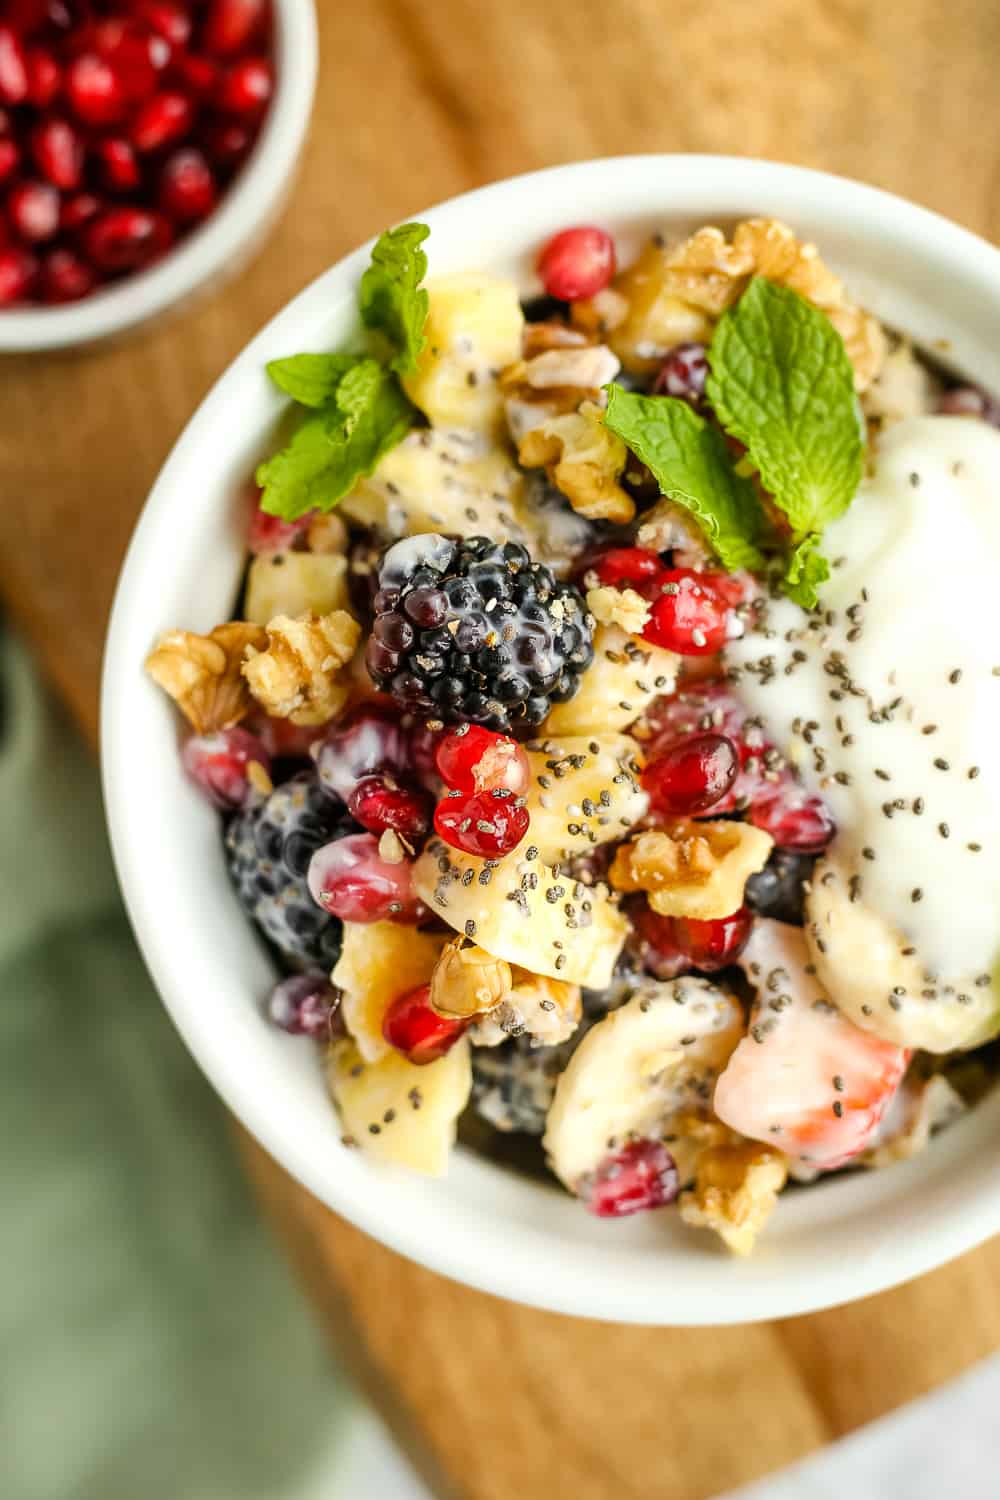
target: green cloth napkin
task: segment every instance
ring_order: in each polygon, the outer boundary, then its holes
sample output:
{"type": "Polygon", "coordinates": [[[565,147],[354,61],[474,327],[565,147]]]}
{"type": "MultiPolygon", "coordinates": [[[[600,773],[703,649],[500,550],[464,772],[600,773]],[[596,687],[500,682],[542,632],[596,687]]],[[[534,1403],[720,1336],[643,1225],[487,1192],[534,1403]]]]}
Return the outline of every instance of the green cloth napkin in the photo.
{"type": "Polygon", "coordinates": [[[352,1405],[344,1379],[333,1369],[315,1324],[261,1226],[230,1146],[222,1110],[173,1031],[144,971],[119,900],[104,832],[95,770],[70,729],[40,692],[23,651],[0,636],[3,720],[0,736],[0,1405],[0,1495],[7,1500],[267,1500],[291,1493],[352,1405]]]}

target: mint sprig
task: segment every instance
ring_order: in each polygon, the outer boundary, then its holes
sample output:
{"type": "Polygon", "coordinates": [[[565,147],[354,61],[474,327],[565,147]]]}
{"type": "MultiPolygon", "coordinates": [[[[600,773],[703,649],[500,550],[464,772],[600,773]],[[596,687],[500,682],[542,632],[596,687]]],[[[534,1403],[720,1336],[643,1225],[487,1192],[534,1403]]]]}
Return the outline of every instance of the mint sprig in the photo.
{"type": "Polygon", "coordinates": [[[757,543],[763,517],[750,479],[737,474],[722,433],[683,401],[669,396],[648,396],[626,391],[614,383],[607,388],[608,404],[603,421],[652,473],[664,494],[691,513],[699,524],[707,540],[727,569],[761,568],[765,562],[757,543]]]}
{"type": "Polygon", "coordinates": [[[412,425],[414,411],[393,373],[371,358],[355,359],[339,380],[331,397],[307,415],[285,447],[258,468],[256,478],[262,489],[261,507],[267,512],[291,521],[313,509],[329,510],[352,489],[357,480],[372,473],[383,456],[403,438],[412,425]]]}
{"type": "Polygon", "coordinates": [[[849,508],[863,473],[864,439],[854,388],[853,371],[844,343],[827,316],[797,293],[758,277],[719,321],[709,351],[708,397],[724,430],[744,444],[766,490],[790,523],[794,550],[788,564],[787,587],[802,604],[813,606],[825,564],[816,551],[823,528],[849,508]]]}
{"type": "Polygon", "coordinates": [[[363,356],[335,353],[304,353],[269,362],[266,369],[273,383],[300,404],[312,408],[322,407],[333,397],[343,377],[363,356]]]}
{"type": "Polygon", "coordinates": [[[427,256],[420,247],[429,235],[429,227],[420,223],[406,223],[382,234],[373,248],[370,266],[362,276],[360,292],[360,309],[363,322],[370,329],[384,335],[393,351],[389,366],[400,374],[413,373],[425,341],[424,330],[429,304],[428,293],[420,286],[427,270],[427,256]]]}

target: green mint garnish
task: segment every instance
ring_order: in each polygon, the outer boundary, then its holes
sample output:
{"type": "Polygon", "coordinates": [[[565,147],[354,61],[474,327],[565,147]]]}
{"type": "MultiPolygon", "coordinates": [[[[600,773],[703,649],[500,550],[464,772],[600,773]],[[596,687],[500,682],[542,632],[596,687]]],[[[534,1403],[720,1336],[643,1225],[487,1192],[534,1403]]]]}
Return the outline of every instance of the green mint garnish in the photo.
{"type": "Polygon", "coordinates": [[[817,602],[817,586],[831,576],[828,561],[817,551],[820,541],[818,534],[812,533],[795,546],[790,554],[782,580],[782,587],[788,596],[805,608],[813,608],[817,602]]]}
{"type": "Polygon", "coordinates": [[[801,604],[813,606],[825,564],[815,551],[823,528],[849,508],[863,473],[864,443],[851,366],[843,341],[825,314],[792,290],[756,277],[736,304],[718,322],[709,352],[708,396],[724,430],[744,444],[766,490],[790,523],[796,550],[789,563],[787,585],[801,604]]]}
{"type": "Polygon", "coordinates": [[[317,354],[305,353],[267,363],[267,372],[274,384],[300,404],[312,408],[322,407],[332,398],[344,375],[364,357],[357,355],[331,353],[317,354]]]}
{"type": "Polygon", "coordinates": [[[381,234],[372,251],[371,264],[362,277],[360,292],[360,308],[362,319],[367,327],[384,335],[393,351],[389,366],[400,374],[413,373],[424,344],[424,330],[429,304],[428,293],[420,286],[427,269],[427,256],[420,247],[429,234],[428,226],[418,223],[407,223],[381,234]]]}
{"type": "Polygon", "coordinates": [[[371,474],[383,456],[405,436],[413,421],[413,409],[393,373],[372,358],[355,359],[340,378],[329,401],[309,413],[286,446],[257,469],[257,481],[263,490],[261,505],[265,511],[291,521],[313,509],[328,510],[349,492],[358,479],[371,474]]]}
{"type": "Polygon", "coordinates": [[[750,479],[737,474],[723,435],[684,401],[668,396],[647,396],[625,391],[620,385],[609,385],[605,425],[619,436],[640,461],[649,468],[664,494],[691,513],[705,534],[707,540],[727,569],[761,568],[765,561],[756,543],[761,527],[762,513],[750,479]]]}

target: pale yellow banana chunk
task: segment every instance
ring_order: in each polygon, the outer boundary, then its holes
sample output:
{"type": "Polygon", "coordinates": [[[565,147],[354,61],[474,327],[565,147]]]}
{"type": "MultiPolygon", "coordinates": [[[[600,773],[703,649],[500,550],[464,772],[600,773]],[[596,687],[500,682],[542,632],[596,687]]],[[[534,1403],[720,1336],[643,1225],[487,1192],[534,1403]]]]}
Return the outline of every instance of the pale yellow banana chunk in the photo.
{"type": "Polygon", "coordinates": [[[625,735],[595,734],[582,736],[547,735],[538,750],[527,751],[532,777],[524,799],[531,818],[527,841],[538,848],[542,859],[552,861],[611,840],[620,840],[647,813],[648,797],[640,786],[641,752],[636,742],[625,735]]]}
{"type": "Polygon", "coordinates": [[[651,701],[661,694],[670,694],[676,685],[679,658],[672,653],[633,638],[617,625],[599,625],[594,635],[594,660],[582,676],[578,693],[567,702],[555,705],[545,723],[545,732],[554,735],[577,735],[614,732],[625,728],[639,718],[651,701]]]}
{"type": "Polygon", "coordinates": [[[342,991],[341,1013],[362,1057],[369,1062],[384,1057],[392,1050],[382,1033],[382,1023],[387,1008],[396,998],[430,981],[434,969],[446,940],[445,935],[424,932],[407,925],[380,920],[372,923],[344,922],[341,954],[331,976],[332,983],[342,991]]]}
{"type": "Polygon", "coordinates": [[[253,559],[248,572],[243,613],[246,620],[265,626],[276,616],[286,615],[294,618],[304,614],[326,615],[336,610],[349,609],[349,597],[347,581],[347,559],[340,554],[289,551],[258,555],[253,559]]]}
{"type": "Polygon", "coordinates": [[[419,1067],[394,1050],[377,1062],[365,1062],[353,1041],[338,1042],[328,1052],[327,1079],[346,1136],[373,1158],[431,1176],[444,1176],[455,1137],[457,1120],[468,1101],[472,1083],[469,1044],[463,1037],[439,1060],[419,1067]]]}
{"type": "Polygon", "coordinates": [[[430,299],[425,329],[425,344],[416,371],[402,380],[408,396],[436,427],[466,428],[497,435],[504,425],[503,402],[498,380],[499,371],[520,357],[523,319],[516,282],[481,272],[462,272],[430,278],[425,284],[430,299]]]}

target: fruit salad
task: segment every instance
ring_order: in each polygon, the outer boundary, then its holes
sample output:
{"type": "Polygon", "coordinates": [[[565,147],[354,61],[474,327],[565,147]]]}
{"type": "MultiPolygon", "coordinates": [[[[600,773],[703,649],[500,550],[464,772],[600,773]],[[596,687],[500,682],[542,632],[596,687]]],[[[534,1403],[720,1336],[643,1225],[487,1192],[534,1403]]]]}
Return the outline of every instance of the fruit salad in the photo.
{"type": "Polygon", "coordinates": [[[988,394],[953,380],[870,314],[793,229],[764,218],[649,241],[629,264],[600,226],[565,227],[540,249],[532,292],[484,269],[427,277],[426,226],[408,223],[381,236],[359,285],[358,335],[346,349],[290,351],[266,372],[288,405],[283,446],[264,455],[243,501],[248,567],[233,617],[202,636],[179,627],[158,640],[146,664],[186,720],[180,761],[217,810],[235,899],[279,970],[263,1009],[275,1027],[316,1043],[344,1142],[378,1162],[440,1175],[455,1141],[547,1173],[590,1212],[607,1219],[666,1208],[745,1255],[785,1190],[844,1170],[878,1169],[915,1153],[987,1088],[1000,1016],[996,932],[1000,898],[1000,653],[991,608],[1000,548],[1000,409],[988,394]]]}

